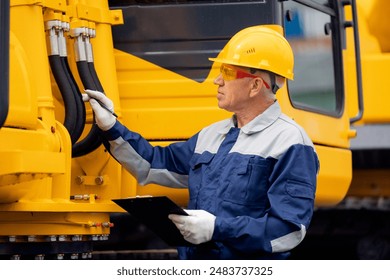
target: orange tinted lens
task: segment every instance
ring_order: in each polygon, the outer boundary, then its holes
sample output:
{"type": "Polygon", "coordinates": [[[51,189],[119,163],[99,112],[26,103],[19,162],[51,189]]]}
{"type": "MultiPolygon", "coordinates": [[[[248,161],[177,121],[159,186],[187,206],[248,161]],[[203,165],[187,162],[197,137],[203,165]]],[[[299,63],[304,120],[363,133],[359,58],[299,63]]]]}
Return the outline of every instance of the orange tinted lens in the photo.
{"type": "Polygon", "coordinates": [[[221,65],[220,71],[224,80],[226,81],[230,81],[236,79],[237,71],[235,69],[231,68],[226,65],[222,64],[224,65],[221,65]]]}
{"type": "Polygon", "coordinates": [[[266,88],[269,89],[270,87],[266,81],[264,81],[264,79],[259,76],[247,73],[238,69],[231,67],[227,66],[229,65],[222,64],[220,68],[220,71],[222,75],[222,78],[226,81],[231,81],[236,79],[247,78],[245,77],[254,78],[261,78],[266,88]]]}

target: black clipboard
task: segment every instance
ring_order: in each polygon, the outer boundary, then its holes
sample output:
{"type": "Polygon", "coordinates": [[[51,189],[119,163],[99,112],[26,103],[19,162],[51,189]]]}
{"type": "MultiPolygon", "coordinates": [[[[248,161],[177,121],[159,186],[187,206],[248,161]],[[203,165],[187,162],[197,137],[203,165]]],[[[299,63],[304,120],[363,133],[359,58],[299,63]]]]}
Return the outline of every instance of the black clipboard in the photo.
{"type": "Polygon", "coordinates": [[[141,223],[145,225],[169,245],[172,246],[192,246],[194,245],[185,240],[180,232],[172,221],[168,217],[169,214],[188,215],[183,209],[166,196],[141,196],[137,197],[111,200],[129,213],[141,223]]]}

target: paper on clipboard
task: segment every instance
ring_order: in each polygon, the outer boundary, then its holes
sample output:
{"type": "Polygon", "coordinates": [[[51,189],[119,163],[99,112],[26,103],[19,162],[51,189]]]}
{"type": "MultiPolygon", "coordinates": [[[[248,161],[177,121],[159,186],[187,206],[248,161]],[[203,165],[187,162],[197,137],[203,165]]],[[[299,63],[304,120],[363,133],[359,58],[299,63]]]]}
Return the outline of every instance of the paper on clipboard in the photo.
{"type": "Polygon", "coordinates": [[[174,224],[168,217],[169,214],[188,215],[181,207],[175,204],[172,200],[165,196],[139,196],[135,197],[111,200],[125,210],[140,222],[147,226],[151,230],[169,245],[172,246],[192,246],[194,245],[185,240],[174,224]]]}

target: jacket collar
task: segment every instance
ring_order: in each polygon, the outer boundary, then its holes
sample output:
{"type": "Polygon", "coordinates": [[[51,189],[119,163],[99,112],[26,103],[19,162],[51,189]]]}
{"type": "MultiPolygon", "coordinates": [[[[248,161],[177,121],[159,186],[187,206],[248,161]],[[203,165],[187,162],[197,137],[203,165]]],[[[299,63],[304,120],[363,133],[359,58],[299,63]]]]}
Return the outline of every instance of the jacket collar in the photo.
{"type": "MultiPolygon", "coordinates": [[[[242,132],[249,135],[263,130],[269,126],[273,123],[280,117],[281,113],[281,108],[278,102],[276,101],[262,113],[256,117],[251,121],[240,129],[242,132]]],[[[229,130],[233,127],[237,127],[236,115],[233,115],[226,123],[226,125],[221,128],[219,132],[221,134],[227,134],[229,130]]]]}

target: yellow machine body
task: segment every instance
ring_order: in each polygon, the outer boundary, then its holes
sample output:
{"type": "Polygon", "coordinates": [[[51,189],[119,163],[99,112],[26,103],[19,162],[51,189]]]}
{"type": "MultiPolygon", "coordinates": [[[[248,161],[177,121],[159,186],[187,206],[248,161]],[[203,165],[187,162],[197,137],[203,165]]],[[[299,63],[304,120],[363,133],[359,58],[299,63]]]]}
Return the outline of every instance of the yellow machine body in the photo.
{"type": "MultiPolygon", "coordinates": [[[[212,66],[207,77],[202,81],[195,81],[137,56],[114,48],[112,37],[112,26],[123,24],[122,10],[110,10],[107,0],[48,0],[42,1],[10,0],[10,49],[9,112],[4,125],[0,130],[0,242],[77,241],[104,240],[110,233],[110,213],[123,212],[111,199],[140,195],[167,195],[185,208],[189,191],[168,188],[156,185],[139,186],[133,177],[110,156],[103,146],[81,157],[72,158],[72,143],[68,132],[64,126],[64,104],[48,62],[48,39],[45,24],[51,20],[61,20],[69,23],[71,29],[90,27],[97,33],[91,40],[96,70],[107,95],[113,100],[118,119],[129,128],[140,133],[154,145],[167,145],[175,141],[184,141],[209,124],[232,115],[218,108],[216,97],[217,86],[212,82],[219,73],[218,65],[212,66]]],[[[277,95],[283,111],[304,127],[315,144],[320,161],[316,199],[316,206],[332,207],[342,201],[349,191],[353,175],[350,140],[356,136],[350,120],[357,112],[356,63],[353,48],[354,44],[351,32],[347,30],[347,48],[343,51],[345,87],[345,107],[340,115],[332,116],[298,108],[291,103],[287,87],[282,88],[277,95]]],[[[385,92],[386,74],[390,58],[387,53],[390,43],[386,30],[380,30],[377,22],[381,17],[372,17],[373,13],[385,14],[385,9],[378,8],[386,1],[358,1],[364,100],[365,109],[363,118],[358,124],[390,122],[390,115],[386,109],[390,98],[385,92]]],[[[67,34],[68,55],[71,69],[81,90],[83,86],[77,73],[73,48],[76,39],[67,34]]],[[[81,138],[85,136],[92,125],[93,117],[90,107],[86,103],[86,125],[81,138]]]]}

